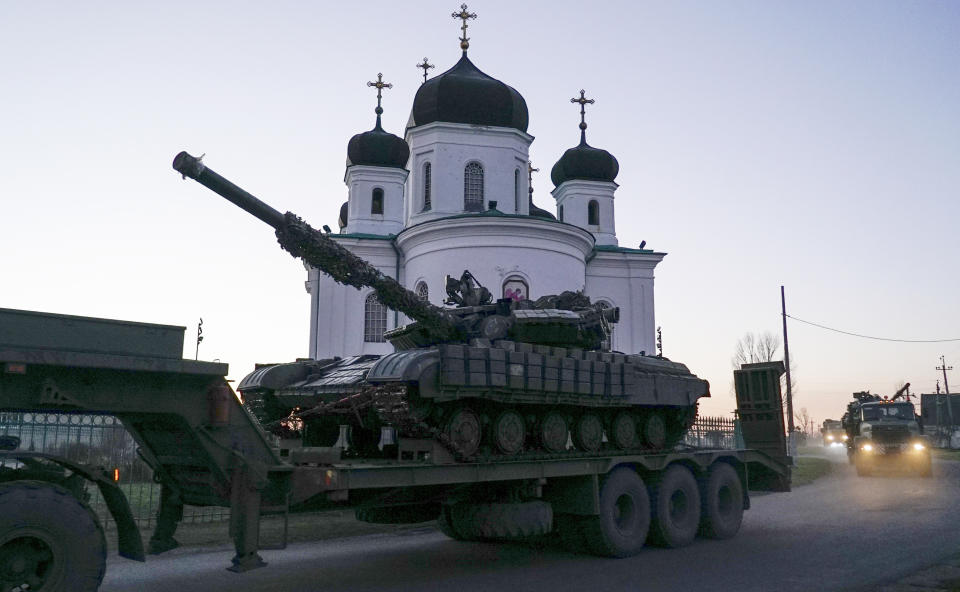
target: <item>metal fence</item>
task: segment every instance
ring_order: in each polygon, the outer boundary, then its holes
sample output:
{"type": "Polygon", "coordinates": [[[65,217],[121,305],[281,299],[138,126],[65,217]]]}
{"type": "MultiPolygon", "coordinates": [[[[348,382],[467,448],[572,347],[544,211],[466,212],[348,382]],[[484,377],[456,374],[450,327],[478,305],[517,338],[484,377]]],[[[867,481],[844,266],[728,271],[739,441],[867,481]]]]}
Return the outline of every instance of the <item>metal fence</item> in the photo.
{"type": "Polygon", "coordinates": [[[736,433],[735,422],[733,418],[703,416],[697,418],[696,422],[685,436],[685,444],[700,448],[727,449],[734,449],[738,447],[736,433]]]}
{"type": "MultiPolygon", "coordinates": [[[[120,486],[128,499],[135,519],[142,528],[153,527],[160,498],[160,485],[154,482],[151,468],[138,456],[136,443],[118,419],[108,415],[2,412],[0,416],[0,434],[18,436],[21,440],[20,449],[53,454],[93,467],[102,467],[110,472],[117,471],[120,486]]],[[[229,517],[229,509],[218,507],[203,507],[185,506],[183,522],[208,522],[224,520],[229,517]]],[[[112,520],[97,487],[91,487],[89,503],[104,525],[112,527],[112,520]]]]}

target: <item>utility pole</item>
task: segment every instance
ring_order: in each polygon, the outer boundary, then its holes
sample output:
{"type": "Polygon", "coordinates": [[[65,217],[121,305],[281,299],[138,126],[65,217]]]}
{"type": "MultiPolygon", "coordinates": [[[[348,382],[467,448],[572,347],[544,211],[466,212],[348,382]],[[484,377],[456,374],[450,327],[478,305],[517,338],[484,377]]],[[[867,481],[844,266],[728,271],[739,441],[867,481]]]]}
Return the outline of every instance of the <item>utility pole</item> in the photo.
{"type": "Polygon", "coordinates": [[[953,370],[953,366],[947,366],[945,362],[945,357],[941,354],[941,365],[935,369],[943,372],[944,388],[946,396],[946,400],[948,415],[950,422],[951,432],[955,424],[954,421],[952,405],[946,371],[953,370]]]}
{"type": "Polygon", "coordinates": [[[788,429],[788,433],[792,434],[794,430],[793,405],[792,398],[792,388],[790,368],[787,326],[787,318],[785,310],[785,303],[784,286],[781,285],[782,322],[783,330],[784,354],[784,361],[786,373],[787,401],[788,429]]]}

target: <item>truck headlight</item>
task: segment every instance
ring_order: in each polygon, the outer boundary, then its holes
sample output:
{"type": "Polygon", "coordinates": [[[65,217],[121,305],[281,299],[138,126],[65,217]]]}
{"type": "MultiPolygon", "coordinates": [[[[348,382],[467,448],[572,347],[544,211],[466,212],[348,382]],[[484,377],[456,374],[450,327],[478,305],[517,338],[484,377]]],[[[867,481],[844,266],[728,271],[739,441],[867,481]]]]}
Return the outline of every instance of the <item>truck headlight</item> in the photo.
{"type": "Polygon", "coordinates": [[[866,452],[870,452],[873,450],[873,446],[871,444],[867,443],[862,446],[862,450],[866,452]]]}
{"type": "Polygon", "coordinates": [[[848,435],[843,435],[842,438],[843,441],[847,441],[848,439],[848,435]]]}
{"type": "Polygon", "coordinates": [[[834,440],[834,436],[830,435],[828,435],[827,438],[828,441],[832,441],[834,440]]]}
{"type": "Polygon", "coordinates": [[[913,446],[914,450],[919,451],[921,451],[925,449],[925,445],[919,442],[917,442],[913,444],[913,446]]]}

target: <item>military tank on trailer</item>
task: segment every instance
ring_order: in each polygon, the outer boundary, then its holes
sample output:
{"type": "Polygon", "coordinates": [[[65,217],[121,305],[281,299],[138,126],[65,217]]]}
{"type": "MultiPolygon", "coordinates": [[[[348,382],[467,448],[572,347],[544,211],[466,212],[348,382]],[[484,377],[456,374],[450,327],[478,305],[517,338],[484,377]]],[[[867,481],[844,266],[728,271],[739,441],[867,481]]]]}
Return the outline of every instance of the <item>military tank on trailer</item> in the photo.
{"type": "Polygon", "coordinates": [[[282,214],[213,171],[196,158],[182,151],[174,160],[173,169],[207,187],[273,227],[281,247],[345,285],[373,288],[380,302],[414,320],[384,335],[397,351],[383,356],[368,355],[260,366],[237,386],[264,426],[281,433],[293,430],[309,445],[348,447],[360,455],[390,454],[397,437],[436,439],[460,461],[495,456],[596,453],[605,446],[620,451],[672,449],[695,419],[698,398],[709,396],[709,385],[681,364],[658,356],[612,352],[609,346],[610,326],[619,320],[619,310],[596,304],[580,292],[566,292],[532,301],[497,300],[466,270],[459,279],[447,277],[447,309],[426,302],[295,215],[282,214]]]}

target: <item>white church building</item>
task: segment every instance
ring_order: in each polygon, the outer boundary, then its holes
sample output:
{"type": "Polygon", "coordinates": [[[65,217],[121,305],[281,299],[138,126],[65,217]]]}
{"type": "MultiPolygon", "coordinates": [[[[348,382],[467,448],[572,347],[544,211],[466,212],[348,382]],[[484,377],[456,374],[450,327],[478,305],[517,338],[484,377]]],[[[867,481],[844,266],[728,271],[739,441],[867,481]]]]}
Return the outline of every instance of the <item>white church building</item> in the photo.
{"type": "MultiPolygon", "coordinates": [[[[380,90],[389,86],[377,77],[378,102],[375,128],[350,139],[344,180],[349,194],[340,211],[337,242],[433,304],[444,305],[446,275],[458,277],[467,269],[498,298],[536,298],[569,290],[582,290],[593,301],[620,308],[620,320],[613,332],[612,349],[626,353],[655,353],[654,270],[666,253],[618,246],[615,225],[615,197],[619,165],[613,154],[587,145],[584,103],[593,103],[583,95],[571,101],[581,103],[580,143],[562,154],[551,171],[555,215],[533,205],[529,174],[529,148],[535,137],[528,133],[528,110],[524,98],[514,88],[480,71],[467,56],[466,21],[464,17],[463,55],[452,68],[424,82],[416,93],[403,139],[381,128],[380,90]]],[[[383,338],[384,332],[409,322],[402,314],[386,309],[371,290],[343,286],[316,268],[309,268],[306,289],[311,297],[310,358],[390,353],[394,348],[383,338]]]]}

